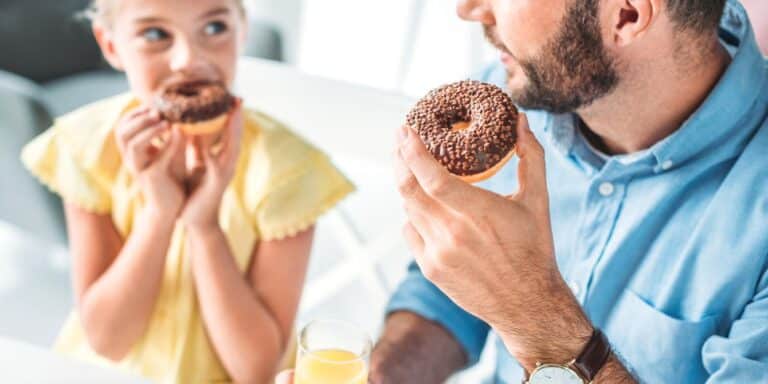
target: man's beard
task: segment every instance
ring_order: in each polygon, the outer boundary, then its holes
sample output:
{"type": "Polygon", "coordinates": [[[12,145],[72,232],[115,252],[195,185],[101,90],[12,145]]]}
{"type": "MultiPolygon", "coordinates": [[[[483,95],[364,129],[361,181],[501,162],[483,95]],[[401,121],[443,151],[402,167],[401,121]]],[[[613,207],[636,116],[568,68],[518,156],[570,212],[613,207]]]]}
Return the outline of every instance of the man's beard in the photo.
{"type": "MultiPolygon", "coordinates": [[[[511,97],[518,106],[527,109],[538,109],[558,113],[571,112],[588,105],[612,91],[619,82],[615,61],[604,48],[598,17],[598,0],[575,0],[568,10],[554,39],[545,44],[540,54],[530,59],[516,58],[529,81],[523,89],[510,89],[511,97]]],[[[490,43],[503,51],[509,53],[491,27],[485,26],[485,34],[490,43]]]]}

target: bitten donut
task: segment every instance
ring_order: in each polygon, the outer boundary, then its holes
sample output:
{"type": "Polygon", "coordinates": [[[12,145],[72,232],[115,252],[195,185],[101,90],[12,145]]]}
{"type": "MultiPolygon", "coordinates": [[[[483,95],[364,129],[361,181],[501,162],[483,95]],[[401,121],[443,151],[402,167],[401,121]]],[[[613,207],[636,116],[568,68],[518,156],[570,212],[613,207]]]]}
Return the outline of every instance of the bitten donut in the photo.
{"type": "Polygon", "coordinates": [[[189,135],[202,135],[215,133],[222,129],[227,119],[227,115],[236,103],[235,98],[229,92],[224,85],[218,83],[199,81],[174,84],[164,88],[158,94],[155,101],[155,106],[163,118],[176,125],[185,133],[189,135]]]}
{"type": "Polygon", "coordinates": [[[419,100],[407,116],[407,125],[416,131],[432,155],[451,173],[470,183],[484,180],[492,176],[512,157],[517,139],[516,132],[518,112],[512,101],[504,91],[493,85],[476,81],[467,80],[447,85],[429,92],[425,97],[419,100]]]}

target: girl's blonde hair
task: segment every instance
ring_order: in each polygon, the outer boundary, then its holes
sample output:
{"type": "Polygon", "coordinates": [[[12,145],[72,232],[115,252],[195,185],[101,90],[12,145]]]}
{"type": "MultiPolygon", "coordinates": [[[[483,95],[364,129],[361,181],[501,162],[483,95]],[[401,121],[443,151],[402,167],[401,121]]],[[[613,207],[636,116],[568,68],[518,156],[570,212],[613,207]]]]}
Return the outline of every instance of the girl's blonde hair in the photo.
{"type": "MultiPolygon", "coordinates": [[[[120,0],[92,0],[90,5],[87,9],[83,11],[82,16],[94,22],[99,22],[109,26],[114,19],[115,7],[120,0]]],[[[235,0],[236,3],[243,16],[246,14],[244,0],[235,0]]]]}

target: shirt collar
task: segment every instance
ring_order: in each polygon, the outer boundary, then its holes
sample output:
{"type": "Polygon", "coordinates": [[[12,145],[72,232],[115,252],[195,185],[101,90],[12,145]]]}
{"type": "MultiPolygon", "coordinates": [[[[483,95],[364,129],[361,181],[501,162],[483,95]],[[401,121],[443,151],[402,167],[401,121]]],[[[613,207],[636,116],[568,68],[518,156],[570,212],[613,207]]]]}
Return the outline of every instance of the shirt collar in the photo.
{"type": "MultiPolygon", "coordinates": [[[[677,131],[650,148],[639,153],[615,156],[616,160],[624,164],[647,159],[652,155],[656,171],[666,170],[679,165],[705,151],[727,141],[738,142],[738,138],[750,136],[754,127],[743,126],[742,121],[750,112],[766,81],[765,69],[766,63],[757,45],[751,25],[744,9],[737,1],[728,0],[720,25],[719,34],[722,42],[732,56],[732,61],[712,91],[695,113],[689,117],[677,131]]],[[[566,155],[581,156],[573,150],[584,138],[577,131],[577,117],[573,114],[546,114],[544,121],[544,128],[555,147],[566,155]]],[[[739,150],[730,145],[731,152],[739,150]]],[[[733,153],[722,153],[729,156],[733,153]]]]}

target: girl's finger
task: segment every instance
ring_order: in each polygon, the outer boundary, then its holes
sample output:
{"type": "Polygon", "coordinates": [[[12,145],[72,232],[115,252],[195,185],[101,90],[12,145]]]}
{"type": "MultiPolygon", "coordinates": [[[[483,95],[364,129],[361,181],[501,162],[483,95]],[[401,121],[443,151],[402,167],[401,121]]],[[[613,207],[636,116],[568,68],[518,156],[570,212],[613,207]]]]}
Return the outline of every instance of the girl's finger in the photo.
{"type": "Polygon", "coordinates": [[[229,170],[233,170],[239,154],[240,144],[244,122],[242,112],[242,101],[237,98],[235,106],[230,115],[228,122],[221,140],[222,144],[220,151],[217,157],[217,162],[222,169],[229,170]]]}
{"type": "Polygon", "coordinates": [[[116,130],[116,138],[119,145],[123,147],[137,135],[149,127],[156,125],[162,121],[156,112],[150,112],[148,110],[138,114],[131,119],[124,120],[118,127],[116,130]]]}
{"type": "Polygon", "coordinates": [[[155,124],[146,127],[142,130],[134,135],[127,143],[128,146],[142,145],[151,145],[154,139],[161,136],[171,128],[168,122],[159,122],[155,124]]]}
{"type": "Polygon", "coordinates": [[[173,159],[175,154],[179,152],[183,145],[183,135],[179,129],[172,129],[170,137],[167,142],[165,147],[161,149],[160,154],[156,162],[158,166],[163,166],[161,167],[167,168],[170,164],[173,159]]]}
{"type": "Polygon", "coordinates": [[[126,144],[126,151],[131,162],[135,170],[140,172],[148,167],[152,161],[153,154],[149,152],[154,146],[152,143],[154,138],[160,135],[168,129],[168,123],[160,123],[147,128],[136,135],[126,144]]]}

